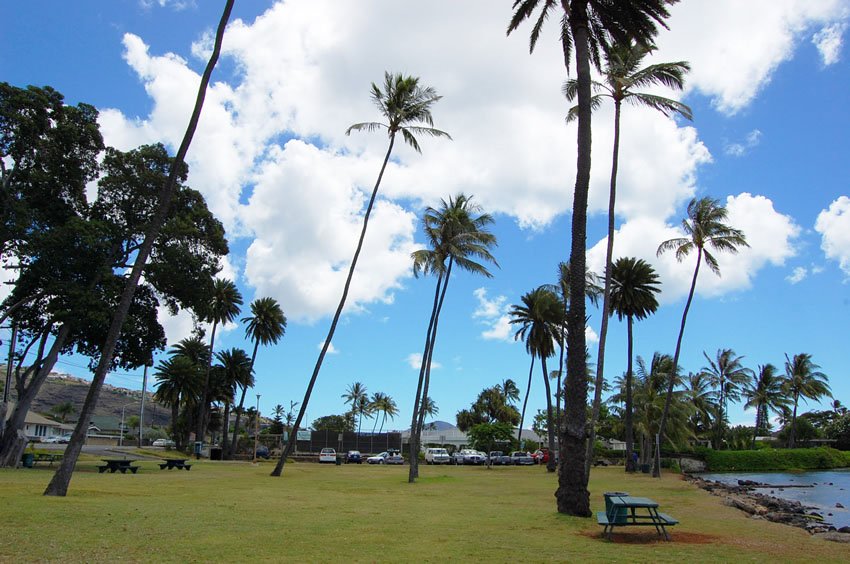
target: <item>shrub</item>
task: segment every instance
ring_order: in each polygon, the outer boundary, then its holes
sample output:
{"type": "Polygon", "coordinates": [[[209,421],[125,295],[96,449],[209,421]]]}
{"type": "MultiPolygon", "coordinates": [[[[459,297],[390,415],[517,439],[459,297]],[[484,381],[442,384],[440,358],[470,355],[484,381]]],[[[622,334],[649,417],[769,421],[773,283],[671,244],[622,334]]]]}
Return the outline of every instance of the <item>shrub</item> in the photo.
{"type": "Polygon", "coordinates": [[[743,451],[715,451],[706,449],[702,454],[707,464],[709,471],[747,471],[828,469],[850,466],[850,454],[826,447],[806,449],[767,449],[743,451]]]}

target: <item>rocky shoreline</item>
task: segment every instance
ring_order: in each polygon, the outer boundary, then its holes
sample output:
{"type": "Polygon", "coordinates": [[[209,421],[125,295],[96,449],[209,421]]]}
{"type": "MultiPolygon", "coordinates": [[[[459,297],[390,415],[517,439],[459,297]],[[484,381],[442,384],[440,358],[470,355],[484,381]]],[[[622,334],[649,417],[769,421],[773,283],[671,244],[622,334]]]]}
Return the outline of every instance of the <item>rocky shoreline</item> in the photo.
{"type": "Polygon", "coordinates": [[[730,485],[705,479],[685,473],[685,478],[690,482],[714,495],[724,497],[724,504],[744,511],[754,519],[761,519],[785,524],[801,528],[816,536],[833,541],[850,543],[850,526],[837,529],[831,524],[813,507],[805,506],[798,501],[787,500],[760,493],[754,491],[756,487],[783,487],[743,480],[739,480],[738,485],[730,485]]]}

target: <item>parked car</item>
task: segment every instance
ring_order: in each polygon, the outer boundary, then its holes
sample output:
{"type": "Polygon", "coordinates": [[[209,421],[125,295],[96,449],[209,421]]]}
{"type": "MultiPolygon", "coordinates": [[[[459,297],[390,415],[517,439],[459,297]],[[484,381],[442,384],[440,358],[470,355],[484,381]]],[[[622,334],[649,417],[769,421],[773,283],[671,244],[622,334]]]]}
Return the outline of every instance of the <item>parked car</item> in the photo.
{"type": "Polygon", "coordinates": [[[426,464],[447,464],[451,462],[450,456],[445,448],[427,448],[424,456],[426,464]]]}
{"type": "Polygon", "coordinates": [[[377,455],[372,456],[367,458],[366,460],[368,464],[384,464],[389,456],[389,452],[382,452],[377,455]]]}
{"type": "Polygon", "coordinates": [[[460,450],[456,450],[451,456],[450,461],[451,464],[456,465],[461,465],[464,463],[463,460],[463,455],[460,450]]]}
{"type": "Polygon", "coordinates": [[[390,452],[388,456],[385,461],[385,464],[400,465],[404,465],[404,459],[400,453],[396,452],[390,452]]]}
{"type": "Polygon", "coordinates": [[[458,462],[465,465],[480,465],[486,463],[486,455],[478,451],[469,449],[463,449],[459,452],[462,457],[462,462],[458,462]]]}
{"type": "Polygon", "coordinates": [[[156,439],[152,444],[152,446],[157,447],[173,448],[177,445],[173,440],[169,439],[164,439],[156,439]]]}
{"type": "Polygon", "coordinates": [[[350,450],[346,455],[345,459],[345,463],[353,463],[362,464],[362,456],[359,450],[350,450]]]}
{"type": "Polygon", "coordinates": [[[69,443],[71,435],[67,434],[65,435],[57,435],[49,437],[44,438],[40,441],[43,443],[50,444],[65,444],[69,443]]]}
{"type": "Polygon", "coordinates": [[[512,463],[510,455],[506,455],[501,451],[491,451],[488,457],[491,465],[509,465],[512,463]]]}
{"type": "Polygon", "coordinates": [[[336,451],[332,448],[324,448],[320,451],[319,458],[319,463],[336,463],[336,451]]]}
{"type": "Polygon", "coordinates": [[[544,448],[536,450],[532,456],[537,464],[544,464],[548,463],[549,459],[549,452],[548,448],[544,448]]]}
{"type": "Polygon", "coordinates": [[[519,451],[516,451],[511,454],[511,460],[512,464],[517,465],[534,465],[535,463],[533,457],[527,453],[519,451]]]}

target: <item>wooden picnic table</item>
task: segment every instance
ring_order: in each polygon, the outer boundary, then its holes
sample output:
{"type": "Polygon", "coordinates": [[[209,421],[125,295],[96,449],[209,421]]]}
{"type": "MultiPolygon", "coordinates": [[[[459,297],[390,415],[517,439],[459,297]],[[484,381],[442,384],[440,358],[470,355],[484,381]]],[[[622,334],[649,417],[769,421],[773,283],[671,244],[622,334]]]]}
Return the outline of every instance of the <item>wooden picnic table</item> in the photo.
{"type": "Polygon", "coordinates": [[[49,462],[49,466],[52,466],[53,462],[60,461],[63,459],[63,454],[37,453],[34,456],[33,463],[44,462],[49,462]]]}
{"type": "Polygon", "coordinates": [[[108,471],[112,473],[119,471],[124,474],[129,469],[134,475],[140,467],[132,465],[133,460],[121,459],[101,459],[106,464],[97,466],[99,474],[108,471]]]}
{"type": "Polygon", "coordinates": [[[604,525],[603,534],[610,540],[614,527],[643,526],[654,526],[658,534],[666,540],[671,540],[665,527],[677,525],[678,521],[668,515],[658,511],[659,504],[649,498],[632,496],[627,495],[606,495],[606,511],[597,513],[598,524],[604,525]]]}
{"type": "Polygon", "coordinates": [[[164,463],[159,464],[161,470],[166,469],[170,470],[173,468],[181,469],[185,468],[188,472],[191,468],[191,464],[186,464],[186,459],[164,458],[164,463]]]}

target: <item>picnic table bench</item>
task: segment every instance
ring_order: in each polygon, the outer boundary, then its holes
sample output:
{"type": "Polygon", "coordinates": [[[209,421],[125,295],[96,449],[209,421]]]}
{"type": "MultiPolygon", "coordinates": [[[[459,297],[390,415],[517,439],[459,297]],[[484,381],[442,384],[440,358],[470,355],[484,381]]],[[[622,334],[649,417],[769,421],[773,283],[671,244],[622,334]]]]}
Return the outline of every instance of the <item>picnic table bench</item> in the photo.
{"type": "Polygon", "coordinates": [[[63,459],[63,455],[61,454],[39,453],[35,453],[33,461],[34,464],[40,462],[49,462],[49,466],[52,466],[53,462],[60,461],[63,459]]]}
{"type": "Polygon", "coordinates": [[[104,473],[108,470],[111,474],[119,471],[123,474],[129,469],[134,475],[141,466],[132,466],[132,460],[122,459],[102,459],[106,464],[97,466],[99,473],[104,473]]]}
{"type": "Polygon", "coordinates": [[[670,540],[666,527],[675,525],[679,522],[668,514],[658,512],[659,504],[651,499],[640,497],[634,497],[621,492],[615,492],[611,494],[605,494],[606,511],[597,512],[597,523],[604,526],[603,533],[610,541],[614,527],[643,526],[654,526],[659,536],[666,540],[670,540]]]}
{"type": "Polygon", "coordinates": [[[163,459],[165,463],[160,463],[159,466],[161,470],[166,469],[171,470],[172,468],[181,469],[185,468],[188,472],[190,469],[192,464],[186,464],[186,459],[180,459],[169,458],[163,459]]]}

